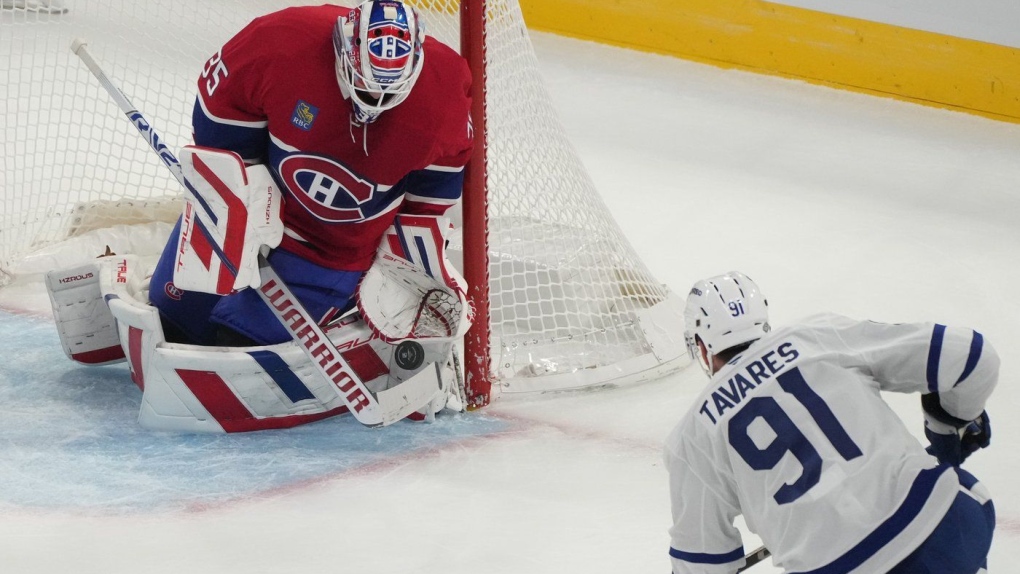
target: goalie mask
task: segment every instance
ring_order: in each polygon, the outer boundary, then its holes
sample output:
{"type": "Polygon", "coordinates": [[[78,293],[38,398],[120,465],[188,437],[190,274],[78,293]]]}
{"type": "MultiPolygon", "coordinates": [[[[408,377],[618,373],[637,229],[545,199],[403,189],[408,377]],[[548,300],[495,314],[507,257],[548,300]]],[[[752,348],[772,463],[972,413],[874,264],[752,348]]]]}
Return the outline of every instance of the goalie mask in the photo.
{"type": "Polygon", "coordinates": [[[693,286],[687,298],[685,313],[685,342],[691,357],[697,359],[711,378],[712,372],[712,360],[714,356],[728,349],[757,340],[769,332],[767,301],[753,280],[741,273],[733,271],[725,274],[700,281],[693,286]],[[697,343],[698,339],[703,342],[707,350],[707,357],[702,357],[697,343]]]}
{"type": "Polygon", "coordinates": [[[333,33],[337,80],[343,96],[352,102],[356,120],[363,124],[375,121],[381,113],[398,105],[407,98],[422,68],[424,56],[422,48],[425,35],[417,10],[397,0],[367,0],[337,20],[333,33]]]}

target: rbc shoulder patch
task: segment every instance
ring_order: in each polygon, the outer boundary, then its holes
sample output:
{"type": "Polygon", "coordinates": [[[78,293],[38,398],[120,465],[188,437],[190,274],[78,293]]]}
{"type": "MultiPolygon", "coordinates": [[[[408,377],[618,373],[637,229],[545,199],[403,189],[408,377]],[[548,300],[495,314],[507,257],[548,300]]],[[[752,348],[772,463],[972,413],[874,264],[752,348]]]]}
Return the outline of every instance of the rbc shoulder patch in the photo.
{"type": "Polygon", "coordinates": [[[315,107],[300,99],[295,108],[290,122],[297,127],[305,131],[310,130],[319,110],[315,107]]]}

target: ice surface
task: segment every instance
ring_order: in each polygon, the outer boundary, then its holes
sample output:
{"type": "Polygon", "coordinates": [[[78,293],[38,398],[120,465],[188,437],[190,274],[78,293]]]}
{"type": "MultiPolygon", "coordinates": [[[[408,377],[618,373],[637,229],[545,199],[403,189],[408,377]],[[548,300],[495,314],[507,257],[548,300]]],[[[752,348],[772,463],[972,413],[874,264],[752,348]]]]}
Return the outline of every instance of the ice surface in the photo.
{"type": "Polygon", "coordinates": [[[0,508],[81,511],[103,514],[143,514],[191,509],[238,500],[339,474],[380,466],[411,453],[417,455],[480,435],[494,435],[514,425],[485,415],[446,417],[431,425],[403,424],[379,433],[367,428],[346,416],[285,431],[224,435],[153,433],[140,428],[136,422],[141,393],[130,381],[126,366],[81,367],[65,359],[51,321],[0,313],[0,345],[16,358],[0,370],[1,437],[0,450],[0,508]]]}
{"type": "MultiPolygon", "coordinates": [[[[0,555],[5,572],[203,573],[318,572],[477,574],[668,572],[669,502],[660,456],[661,442],[706,380],[696,366],[667,379],[629,387],[502,399],[481,413],[443,419],[435,425],[397,425],[381,430],[362,429],[351,420],[337,419],[287,431],[218,437],[145,433],[134,423],[140,394],[121,368],[79,369],[62,357],[52,327],[40,315],[0,313],[0,480],[0,555]]],[[[966,463],[995,496],[999,519],[989,572],[1013,572],[1020,535],[1020,489],[1016,489],[1020,368],[1013,357],[1020,342],[1020,264],[1020,126],[929,108],[537,34],[533,35],[544,75],[576,147],[623,229],[657,278],[683,294],[695,280],[732,269],[744,270],[763,287],[778,325],[821,310],[884,321],[934,320],[978,328],[1003,355],[1002,382],[990,407],[994,444],[966,463]]],[[[917,397],[890,396],[889,400],[918,437],[922,435],[917,397]]],[[[769,563],[750,572],[776,572],[769,563]]],[[[747,536],[745,550],[755,547],[758,539],[747,536]]]]}

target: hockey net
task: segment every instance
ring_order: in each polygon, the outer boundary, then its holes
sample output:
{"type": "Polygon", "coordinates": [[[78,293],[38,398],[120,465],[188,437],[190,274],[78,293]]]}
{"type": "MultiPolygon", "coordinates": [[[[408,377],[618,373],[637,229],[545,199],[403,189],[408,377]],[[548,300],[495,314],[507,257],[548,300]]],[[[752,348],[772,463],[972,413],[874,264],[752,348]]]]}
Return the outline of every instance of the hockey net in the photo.
{"type": "MultiPolygon", "coordinates": [[[[462,11],[459,0],[416,0],[429,34],[461,51],[472,64],[476,79],[476,137],[480,145],[465,191],[463,233],[449,248],[468,281],[477,322],[466,338],[465,366],[470,404],[481,407],[497,392],[558,390],[657,377],[685,365],[680,300],[651,276],[610,215],[567,138],[545,89],[517,0],[475,0],[462,11]]],[[[135,0],[0,0],[0,104],[3,108],[0,144],[0,286],[36,279],[46,271],[100,255],[107,245],[116,252],[158,252],[180,210],[178,185],[69,48],[74,38],[86,39],[92,55],[173,148],[191,142],[190,120],[197,75],[210,55],[252,18],[296,3],[277,0],[176,0],[172,2],[139,2],[135,0]]]]}

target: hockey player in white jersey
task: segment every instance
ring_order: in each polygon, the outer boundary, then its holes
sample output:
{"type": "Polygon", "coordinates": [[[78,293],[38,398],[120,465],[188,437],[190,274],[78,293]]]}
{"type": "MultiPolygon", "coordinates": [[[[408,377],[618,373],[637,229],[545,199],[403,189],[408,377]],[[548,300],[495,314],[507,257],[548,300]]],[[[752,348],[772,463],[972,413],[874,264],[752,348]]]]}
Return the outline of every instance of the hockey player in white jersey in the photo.
{"type": "Polygon", "coordinates": [[[741,273],[733,272],[697,282],[688,297],[685,315],[687,346],[712,379],[666,441],[665,459],[670,481],[673,521],[670,553],[674,573],[735,573],[744,565],[744,548],[734,520],[739,514],[772,552],[774,563],[788,572],[837,573],[912,573],[971,574],[983,571],[995,522],[993,505],[986,489],[958,465],[971,453],[988,445],[991,431],[984,406],[998,379],[999,359],[994,349],[977,331],[935,324],[887,324],[857,321],[831,314],[815,316],[798,325],[771,331],[766,301],[754,282],[741,273]],[[927,451],[879,396],[881,390],[922,394],[927,451]]]}

